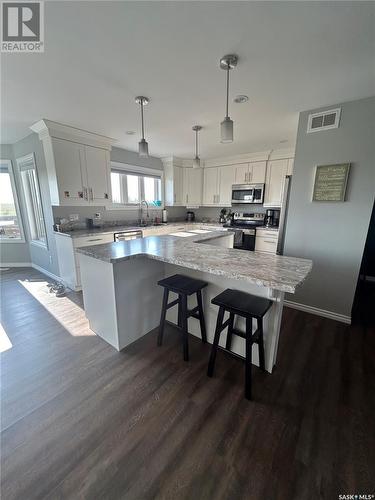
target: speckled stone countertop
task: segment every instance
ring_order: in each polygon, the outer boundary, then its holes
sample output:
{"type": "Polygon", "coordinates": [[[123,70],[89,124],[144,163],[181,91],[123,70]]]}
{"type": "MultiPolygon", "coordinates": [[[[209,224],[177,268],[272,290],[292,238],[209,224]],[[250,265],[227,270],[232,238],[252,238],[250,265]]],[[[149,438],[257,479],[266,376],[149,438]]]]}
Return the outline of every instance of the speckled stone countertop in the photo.
{"type": "Polygon", "coordinates": [[[209,222],[193,222],[181,221],[179,222],[169,222],[165,224],[150,225],[146,226],[128,225],[107,226],[99,227],[91,229],[78,229],[63,231],[54,231],[54,233],[60,235],[68,237],[75,238],[89,236],[97,234],[112,234],[116,232],[136,230],[145,230],[155,228],[155,229],[169,227],[173,232],[174,228],[181,227],[187,225],[205,226],[209,226],[216,227],[223,226],[219,222],[215,223],[209,222]]]}
{"type": "Polygon", "coordinates": [[[257,252],[247,251],[217,246],[212,240],[226,236],[228,232],[218,231],[211,231],[210,233],[193,235],[185,238],[168,235],[160,236],[152,236],[134,240],[90,246],[77,249],[78,253],[83,254],[113,264],[126,260],[145,257],[180,266],[187,268],[244,281],[261,286],[285,292],[294,293],[297,286],[303,282],[311,270],[312,266],[312,261],[304,259],[257,252]]]}

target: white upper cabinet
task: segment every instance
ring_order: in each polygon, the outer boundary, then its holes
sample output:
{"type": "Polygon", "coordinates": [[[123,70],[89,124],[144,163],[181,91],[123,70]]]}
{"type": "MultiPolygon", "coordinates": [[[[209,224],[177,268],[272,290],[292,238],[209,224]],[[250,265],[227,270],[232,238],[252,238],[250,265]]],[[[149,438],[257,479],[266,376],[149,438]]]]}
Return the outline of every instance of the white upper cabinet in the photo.
{"type": "Polygon", "coordinates": [[[235,170],[235,184],[245,184],[249,182],[249,165],[250,164],[246,163],[245,164],[233,165],[233,166],[235,170]]]}
{"type": "Polygon", "coordinates": [[[204,168],[203,195],[203,205],[208,206],[215,206],[219,204],[219,167],[212,167],[210,168],[204,168]]]}
{"type": "Polygon", "coordinates": [[[109,205],[111,201],[110,168],[110,158],[109,153],[113,139],[88,132],[47,120],[41,120],[29,128],[38,134],[43,143],[51,200],[52,205],[109,205]]]}
{"type": "Polygon", "coordinates": [[[220,206],[224,207],[231,206],[232,190],[232,185],[235,184],[235,176],[236,172],[233,164],[228,166],[219,167],[219,202],[220,206]]]}
{"type": "Polygon", "coordinates": [[[163,158],[164,171],[165,193],[165,206],[184,206],[184,169],[181,167],[176,165],[173,157],[163,158]]]}
{"type": "Polygon", "coordinates": [[[228,166],[204,168],[203,198],[203,205],[208,206],[231,206],[231,200],[232,186],[235,182],[236,169],[234,165],[228,165],[228,166]]]}
{"type": "Polygon", "coordinates": [[[185,188],[184,193],[186,206],[200,206],[202,203],[203,173],[203,169],[199,168],[184,168],[185,178],[184,186],[185,188]]]}
{"type": "Polygon", "coordinates": [[[266,173],[266,168],[267,162],[265,161],[261,161],[257,162],[251,163],[249,165],[249,171],[250,183],[265,183],[266,173]]]}
{"type": "Polygon", "coordinates": [[[106,150],[89,146],[85,146],[85,159],[87,178],[88,197],[91,202],[99,204],[106,203],[111,201],[110,169],[110,163],[109,152],[106,150]]]}
{"type": "Polygon", "coordinates": [[[288,173],[289,159],[280,159],[278,160],[273,160],[269,161],[267,166],[266,181],[265,191],[264,206],[267,207],[280,207],[282,199],[285,177],[288,173]]]}
{"type": "Polygon", "coordinates": [[[45,158],[49,163],[54,162],[54,168],[56,176],[58,192],[57,197],[52,200],[52,204],[75,204],[82,205],[87,203],[87,187],[85,183],[86,179],[86,175],[84,166],[85,162],[84,153],[84,146],[80,144],[65,140],[54,138],[52,140],[52,160],[45,158]]]}

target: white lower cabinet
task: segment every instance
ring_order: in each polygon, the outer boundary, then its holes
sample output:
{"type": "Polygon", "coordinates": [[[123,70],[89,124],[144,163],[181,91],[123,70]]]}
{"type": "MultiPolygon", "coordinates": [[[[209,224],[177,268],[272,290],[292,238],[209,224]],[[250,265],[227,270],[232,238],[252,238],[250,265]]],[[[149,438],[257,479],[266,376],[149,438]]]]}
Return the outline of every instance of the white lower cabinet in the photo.
{"type": "Polygon", "coordinates": [[[76,291],[81,290],[81,283],[80,272],[79,255],[76,251],[77,248],[94,245],[110,243],[114,241],[114,237],[113,232],[110,233],[100,234],[100,233],[89,236],[73,238],[63,234],[55,233],[56,244],[60,276],[60,277],[65,285],[71,289],[76,291]]]}
{"type": "Polygon", "coordinates": [[[277,250],[278,235],[278,231],[272,230],[261,229],[257,229],[256,234],[255,251],[259,251],[276,254],[277,250]]]}

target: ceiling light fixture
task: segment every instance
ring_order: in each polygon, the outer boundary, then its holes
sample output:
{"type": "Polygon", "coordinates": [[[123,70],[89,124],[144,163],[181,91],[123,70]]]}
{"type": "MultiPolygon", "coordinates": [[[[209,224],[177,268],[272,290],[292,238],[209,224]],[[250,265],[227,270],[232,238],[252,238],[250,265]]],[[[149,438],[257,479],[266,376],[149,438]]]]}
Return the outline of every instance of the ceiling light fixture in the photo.
{"type": "Polygon", "coordinates": [[[195,133],[195,157],[193,160],[193,168],[200,168],[200,160],[198,152],[198,134],[199,132],[202,128],[202,126],[198,125],[196,125],[192,127],[192,129],[195,133]]]}
{"type": "Polygon", "coordinates": [[[238,95],[233,99],[234,103],[241,104],[245,103],[249,100],[248,96],[244,95],[238,95]]]}
{"type": "Polygon", "coordinates": [[[144,128],[144,124],[143,107],[149,103],[149,98],[142,96],[138,96],[135,98],[135,102],[140,105],[141,109],[141,120],[142,134],[142,138],[140,142],[139,140],[139,156],[142,157],[147,157],[149,156],[148,149],[148,144],[145,139],[144,128]]]}
{"type": "Polygon", "coordinates": [[[221,123],[221,143],[229,143],[233,142],[233,121],[230,119],[228,107],[229,107],[229,74],[230,70],[236,67],[238,60],[237,55],[225,55],[220,61],[220,68],[227,72],[226,87],[226,115],[224,119],[221,123]]]}

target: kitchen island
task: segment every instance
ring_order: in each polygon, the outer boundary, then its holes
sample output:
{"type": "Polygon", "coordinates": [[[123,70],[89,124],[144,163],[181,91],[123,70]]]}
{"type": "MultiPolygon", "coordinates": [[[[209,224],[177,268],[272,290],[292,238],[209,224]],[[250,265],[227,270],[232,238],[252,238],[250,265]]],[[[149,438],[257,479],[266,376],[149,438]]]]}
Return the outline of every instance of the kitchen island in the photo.
{"type": "MultiPolygon", "coordinates": [[[[276,359],[284,296],[285,292],[294,293],[296,289],[306,278],[313,266],[310,260],[233,249],[233,231],[197,230],[161,236],[152,236],[135,240],[84,247],[79,249],[81,274],[85,310],[91,329],[119,351],[159,325],[163,290],[157,284],[158,280],[176,273],[184,274],[209,282],[203,293],[208,342],[212,343],[218,307],[211,305],[211,299],[226,288],[238,289],[256,295],[270,298],[274,303],[264,319],[264,335],[267,371],[272,372],[276,359]]],[[[244,339],[234,338],[232,350],[239,355],[244,356],[244,339]]],[[[193,319],[189,319],[189,333],[199,336],[199,322],[193,319]]],[[[168,311],[167,319],[175,323],[177,318],[176,307],[168,311]]],[[[253,362],[258,365],[258,353],[254,346],[253,362]]],[[[240,318],[235,328],[242,328],[240,318]]],[[[191,297],[190,309],[196,305],[191,297]]]]}

